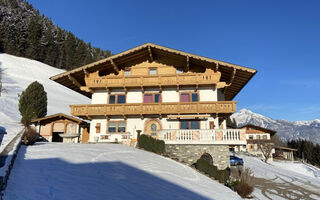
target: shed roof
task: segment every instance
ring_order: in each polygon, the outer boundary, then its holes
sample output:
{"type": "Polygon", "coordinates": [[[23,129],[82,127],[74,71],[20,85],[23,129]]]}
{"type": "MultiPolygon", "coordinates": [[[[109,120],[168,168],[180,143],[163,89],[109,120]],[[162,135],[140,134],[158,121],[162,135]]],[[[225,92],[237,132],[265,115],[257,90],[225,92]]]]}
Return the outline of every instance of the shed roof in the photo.
{"type": "Polygon", "coordinates": [[[52,120],[52,121],[56,119],[62,119],[60,118],[68,119],[75,122],[80,123],[88,124],[87,123],[87,122],[83,120],[76,118],[72,116],[67,115],[63,113],[57,113],[55,114],[46,116],[41,118],[34,119],[30,122],[33,123],[37,123],[43,121],[47,121],[48,119],[48,121],[52,120]]]}
{"type": "Polygon", "coordinates": [[[85,91],[80,90],[80,86],[85,86],[84,78],[87,71],[88,73],[107,68],[112,70],[114,62],[121,69],[131,66],[140,62],[146,61],[152,58],[154,61],[162,63],[168,62],[177,67],[185,66],[187,61],[190,62],[190,66],[195,66],[212,68],[221,72],[221,81],[228,82],[233,79],[231,84],[225,92],[225,96],[226,100],[232,100],[256,73],[257,70],[250,68],[225,62],[192,54],[158,45],[150,43],[147,43],[112,56],[75,69],[70,71],[65,72],[52,77],[50,79],[57,82],[90,98],[92,94],[85,91]]]}

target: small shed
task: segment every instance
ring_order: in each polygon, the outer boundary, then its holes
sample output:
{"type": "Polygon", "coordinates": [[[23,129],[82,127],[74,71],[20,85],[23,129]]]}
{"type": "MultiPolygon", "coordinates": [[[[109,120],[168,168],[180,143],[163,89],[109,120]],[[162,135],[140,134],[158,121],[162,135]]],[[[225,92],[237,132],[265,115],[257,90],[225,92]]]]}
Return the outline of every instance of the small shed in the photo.
{"type": "Polygon", "coordinates": [[[275,151],[274,158],[280,159],[289,160],[293,161],[294,159],[293,152],[298,150],[296,149],[285,147],[275,146],[275,151]]]}
{"type": "Polygon", "coordinates": [[[35,125],[38,133],[49,142],[57,142],[72,143],[76,143],[83,142],[84,143],[87,137],[89,128],[89,124],[85,121],[62,113],[56,113],[58,114],[50,115],[45,117],[32,120],[31,123],[35,125]]]}

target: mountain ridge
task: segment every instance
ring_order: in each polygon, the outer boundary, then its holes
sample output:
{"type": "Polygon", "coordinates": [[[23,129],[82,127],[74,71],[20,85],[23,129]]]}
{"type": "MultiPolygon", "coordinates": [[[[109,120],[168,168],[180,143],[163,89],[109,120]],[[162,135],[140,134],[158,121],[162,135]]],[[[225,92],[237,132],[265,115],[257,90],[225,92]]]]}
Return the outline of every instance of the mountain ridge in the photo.
{"type": "Polygon", "coordinates": [[[282,140],[287,141],[300,139],[304,139],[315,142],[320,144],[320,119],[316,119],[307,121],[308,120],[302,121],[290,121],[282,119],[273,119],[251,111],[247,109],[242,109],[235,113],[230,117],[236,120],[238,126],[242,126],[247,124],[251,124],[262,127],[277,131],[277,134],[282,140]]]}

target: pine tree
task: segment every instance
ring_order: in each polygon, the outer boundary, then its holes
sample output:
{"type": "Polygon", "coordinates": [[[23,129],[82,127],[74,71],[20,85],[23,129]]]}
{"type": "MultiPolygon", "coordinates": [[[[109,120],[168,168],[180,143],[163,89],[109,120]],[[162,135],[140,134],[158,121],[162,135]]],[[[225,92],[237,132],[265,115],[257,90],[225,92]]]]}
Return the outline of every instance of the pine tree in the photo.
{"type": "Polygon", "coordinates": [[[27,37],[28,44],[26,52],[26,57],[38,60],[40,60],[41,45],[40,44],[41,39],[42,35],[42,29],[37,17],[33,17],[32,19],[31,17],[30,24],[29,22],[27,33],[28,31],[28,39],[27,37]]]}
{"type": "Polygon", "coordinates": [[[26,126],[28,126],[31,120],[37,118],[43,117],[46,116],[47,112],[47,94],[44,89],[43,85],[36,81],[35,81],[28,86],[25,91],[23,91],[19,98],[19,108],[20,114],[22,117],[20,122],[26,126]]]}

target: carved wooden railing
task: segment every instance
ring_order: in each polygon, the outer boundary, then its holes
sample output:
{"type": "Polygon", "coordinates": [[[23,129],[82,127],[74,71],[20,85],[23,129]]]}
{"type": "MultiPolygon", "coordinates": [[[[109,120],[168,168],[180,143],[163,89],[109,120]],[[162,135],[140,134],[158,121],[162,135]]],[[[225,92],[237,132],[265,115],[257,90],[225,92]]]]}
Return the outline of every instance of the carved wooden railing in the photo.
{"type": "Polygon", "coordinates": [[[219,82],[221,74],[219,73],[188,73],[184,74],[167,75],[137,76],[133,75],[129,76],[119,75],[114,75],[102,77],[89,77],[85,78],[86,88],[104,88],[109,87],[107,88],[118,87],[130,87],[165,86],[189,85],[211,85],[216,84],[222,87],[224,84],[221,82],[219,82]]]}
{"type": "Polygon", "coordinates": [[[157,114],[182,114],[205,113],[234,113],[236,110],[236,101],[217,101],[215,102],[194,102],[182,103],[178,102],[162,103],[139,103],[117,104],[100,104],[78,105],[70,105],[72,115],[81,117],[86,116],[99,116],[122,115],[134,115],[157,114]]]}
{"type": "Polygon", "coordinates": [[[191,130],[173,129],[160,130],[158,134],[158,139],[163,140],[167,144],[215,144],[242,145],[246,145],[245,132],[241,129],[195,129],[191,130]]]}

